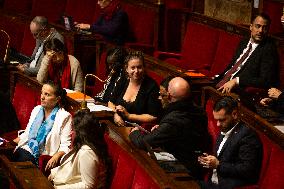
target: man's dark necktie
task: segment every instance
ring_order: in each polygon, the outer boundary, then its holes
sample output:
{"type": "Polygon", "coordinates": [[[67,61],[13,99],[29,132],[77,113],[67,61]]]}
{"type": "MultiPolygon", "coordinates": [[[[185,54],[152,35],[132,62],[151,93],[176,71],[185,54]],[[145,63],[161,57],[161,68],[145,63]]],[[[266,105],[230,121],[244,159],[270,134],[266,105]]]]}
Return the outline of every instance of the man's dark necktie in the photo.
{"type": "Polygon", "coordinates": [[[222,87],[225,83],[229,81],[232,76],[232,74],[233,74],[237,71],[238,67],[242,65],[243,61],[247,58],[252,49],[252,44],[250,43],[248,50],[245,52],[239,60],[240,61],[237,61],[231,69],[227,71],[227,72],[224,76],[222,80],[219,82],[218,83],[216,86],[218,88],[222,87]]]}

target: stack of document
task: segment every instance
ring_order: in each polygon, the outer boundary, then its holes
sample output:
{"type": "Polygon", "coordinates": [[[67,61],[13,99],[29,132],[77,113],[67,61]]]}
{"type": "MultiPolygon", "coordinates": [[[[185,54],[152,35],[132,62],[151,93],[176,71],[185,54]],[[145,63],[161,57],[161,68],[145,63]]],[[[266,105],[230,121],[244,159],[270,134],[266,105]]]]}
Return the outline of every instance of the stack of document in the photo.
{"type": "MultiPolygon", "coordinates": [[[[81,92],[76,91],[68,89],[65,89],[67,93],[67,96],[79,102],[82,102],[84,99],[84,94],[81,92]]],[[[94,103],[95,101],[93,98],[87,95],[85,97],[85,101],[87,102],[94,103]]]]}

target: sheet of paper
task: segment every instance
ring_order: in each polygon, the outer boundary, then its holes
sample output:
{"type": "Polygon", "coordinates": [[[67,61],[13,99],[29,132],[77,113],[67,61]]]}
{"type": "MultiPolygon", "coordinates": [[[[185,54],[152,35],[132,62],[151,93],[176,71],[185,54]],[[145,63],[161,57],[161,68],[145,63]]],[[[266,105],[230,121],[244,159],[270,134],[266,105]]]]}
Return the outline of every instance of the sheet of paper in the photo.
{"type": "Polygon", "coordinates": [[[89,108],[91,112],[96,111],[114,111],[112,109],[106,106],[102,105],[97,105],[93,103],[87,103],[87,107],[89,108]]]}

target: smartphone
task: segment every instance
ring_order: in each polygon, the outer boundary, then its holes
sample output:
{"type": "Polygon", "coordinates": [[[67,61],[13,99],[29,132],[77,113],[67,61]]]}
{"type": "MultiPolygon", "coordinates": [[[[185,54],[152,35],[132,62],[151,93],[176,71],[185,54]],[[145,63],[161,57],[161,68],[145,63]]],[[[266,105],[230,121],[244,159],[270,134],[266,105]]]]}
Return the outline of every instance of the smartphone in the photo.
{"type": "Polygon", "coordinates": [[[193,152],[198,156],[206,156],[203,154],[205,153],[200,150],[196,150],[196,151],[193,152]]]}

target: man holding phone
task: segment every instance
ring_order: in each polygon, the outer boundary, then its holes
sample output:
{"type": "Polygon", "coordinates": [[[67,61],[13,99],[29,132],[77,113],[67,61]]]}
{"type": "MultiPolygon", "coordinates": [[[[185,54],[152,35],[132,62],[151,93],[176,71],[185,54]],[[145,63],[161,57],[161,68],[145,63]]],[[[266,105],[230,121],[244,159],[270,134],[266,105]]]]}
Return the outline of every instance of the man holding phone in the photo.
{"type": "Polygon", "coordinates": [[[205,147],[209,146],[209,136],[207,130],[207,118],[204,110],[194,105],[190,97],[190,87],[187,81],[180,77],[175,77],[169,83],[168,90],[163,93],[160,89],[160,101],[163,96],[163,102],[164,112],[160,120],[159,125],[154,127],[150,133],[142,133],[136,126],[129,135],[131,142],[138,147],[146,150],[148,145],[154,148],[159,147],[171,154],[185,166],[191,175],[197,178],[201,178],[202,174],[202,167],[198,164],[196,151],[202,151],[206,150],[205,147]]]}
{"type": "Polygon", "coordinates": [[[257,183],[262,161],[262,145],[256,133],[242,122],[239,120],[238,102],[230,97],[224,97],[215,103],[213,110],[213,114],[214,118],[217,122],[217,126],[220,128],[221,132],[216,142],[215,155],[209,155],[205,153],[198,157],[199,163],[204,167],[212,170],[212,174],[208,180],[208,183],[200,182],[202,188],[214,188],[229,189],[241,186],[254,184],[257,183]]]}

